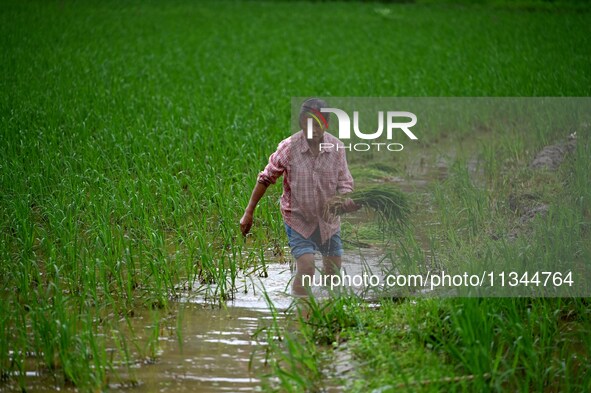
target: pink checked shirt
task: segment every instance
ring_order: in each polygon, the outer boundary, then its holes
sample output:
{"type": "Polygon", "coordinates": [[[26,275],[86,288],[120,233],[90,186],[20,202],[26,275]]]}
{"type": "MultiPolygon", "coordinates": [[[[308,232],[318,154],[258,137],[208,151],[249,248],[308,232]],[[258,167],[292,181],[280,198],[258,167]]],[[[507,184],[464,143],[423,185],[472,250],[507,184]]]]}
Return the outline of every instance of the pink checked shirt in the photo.
{"type": "MultiPolygon", "coordinates": [[[[258,182],[265,185],[274,184],[279,177],[283,174],[283,192],[280,203],[282,215],[286,223],[294,230],[306,238],[310,237],[318,226],[320,230],[321,240],[323,244],[340,229],[340,218],[336,216],[323,217],[326,202],[336,195],[351,192],[353,188],[353,179],[348,168],[344,149],[322,149],[316,158],[313,154],[306,140],[304,132],[301,131],[280,142],[277,149],[269,158],[269,162],[263,171],[258,175],[258,182]]],[[[332,143],[334,147],[343,143],[329,133],[325,132],[323,138],[323,143],[332,143]]]]}

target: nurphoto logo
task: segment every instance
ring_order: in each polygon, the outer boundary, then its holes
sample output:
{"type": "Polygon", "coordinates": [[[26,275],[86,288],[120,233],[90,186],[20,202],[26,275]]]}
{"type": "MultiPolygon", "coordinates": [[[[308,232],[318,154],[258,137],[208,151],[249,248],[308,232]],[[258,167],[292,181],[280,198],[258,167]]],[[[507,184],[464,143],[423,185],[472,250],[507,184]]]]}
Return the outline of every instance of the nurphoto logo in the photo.
{"type": "MultiPolygon", "coordinates": [[[[320,150],[335,148],[334,149],[338,150],[342,149],[350,151],[368,151],[373,150],[402,151],[404,147],[402,143],[392,141],[394,137],[399,137],[403,133],[411,140],[417,140],[416,135],[409,129],[417,124],[417,117],[414,113],[405,111],[378,111],[377,114],[378,121],[377,130],[369,132],[360,129],[359,120],[359,111],[353,111],[353,131],[355,136],[362,140],[374,142],[345,143],[342,145],[336,145],[332,143],[320,143],[320,150]],[[387,142],[375,142],[377,140],[383,136],[385,128],[387,142]],[[385,119],[386,127],[384,125],[384,117],[385,119]]],[[[307,120],[307,138],[312,139],[314,120],[323,128],[328,128],[328,122],[326,117],[323,113],[331,113],[335,114],[338,120],[338,138],[341,140],[347,140],[351,139],[351,121],[349,115],[344,110],[336,108],[323,108],[319,111],[314,109],[306,113],[310,116],[307,120]]]]}

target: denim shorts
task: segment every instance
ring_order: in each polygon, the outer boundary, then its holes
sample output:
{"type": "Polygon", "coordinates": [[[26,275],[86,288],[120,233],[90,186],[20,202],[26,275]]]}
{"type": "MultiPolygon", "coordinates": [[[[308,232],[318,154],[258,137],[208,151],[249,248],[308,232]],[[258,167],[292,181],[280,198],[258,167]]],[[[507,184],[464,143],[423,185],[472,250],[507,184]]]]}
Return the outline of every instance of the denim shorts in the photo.
{"type": "Polygon", "coordinates": [[[288,225],[284,223],[290,246],[292,255],[296,259],[305,254],[310,254],[318,251],[324,256],[342,256],[343,252],[343,248],[339,230],[329,239],[324,244],[320,244],[321,240],[319,228],[317,228],[309,238],[305,238],[300,234],[294,230],[288,225]]]}

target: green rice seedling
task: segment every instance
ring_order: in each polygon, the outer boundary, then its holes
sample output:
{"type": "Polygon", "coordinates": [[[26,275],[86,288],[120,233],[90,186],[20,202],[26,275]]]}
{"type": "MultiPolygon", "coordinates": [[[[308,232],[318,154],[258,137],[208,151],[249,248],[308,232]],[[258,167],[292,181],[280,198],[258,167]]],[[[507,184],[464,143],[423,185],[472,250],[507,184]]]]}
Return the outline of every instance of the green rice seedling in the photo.
{"type": "MultiPolygon", "coordinates": [[[[4,382],[8,379],[9,375],[10,366],[9,345],[7,340],[0,340],[0,381],[4,382]]],[[[10,325],[10,317],[8,313],[8,309],[4,302],[0,302],[0,335],[7,337],[9,333],[8,329],[10,325]]]]}
{"type": "Polygon", "coordinates": [[[233,295],[232,288],[228,288],[228,270],[225,263],[225,256],[222,252],[222,254],[218,256],[215,262],[216,266],[214,270],[215,290],[214,296],[220,303],[224,301],[233,299],[233,295]]]}
{"type": "Polygon", "coordinates": [[[344,201],[348,198],[352,199],[355,203],[371,210],[377,214],[379,220],[383,226],[391,229],[398,229],[407,224],[407,220],[410,210],[409,204],[405,194],[394,186],[385,184],[383,185],[357,189],[343,196],[338,196],[329,201],[326,207],[327,212],[333,214],[342,214],[344,201]]]}
{"type": "Polygon", "coordinates": [[[271,325],[262,329],[267,332],[267,355],[273,372],[268,376],[279,380],[275,382],[267,382],[275,389],[279,388],[284,391],[297,391],[313,389],[320,389],[327,384],[325,364],[330,362],[330,355],[327,349],[341,340],[340,334],[343,330],[357,325],[356,313],[359,303],[357,297],[342,296],[336,293],[327,299],[317,299],[313,296],[306,298],[295,298],[288,311],[288,318],[281,326],[277,317],[277,311],[268,295],[264,293],[272,313],[271,325]],[[291,323],[295,323],[296,330],[292,331],[291,323]],[[295,316],[295,321],[289,318],[295,316]]]}
{"type": "MultiPolygon", "coordinates": [[[[262,327],[257,334],[265,332],[267,361],[272,370],[265,382],[269,389],[296,392],[319,388],[322,383],[322,373],[320,369],[320,353],[311,336],[303,323],[302,315],[298,313],[300,328],[293,331],[288,330],[288,326],[281,326],[278,316],[278,311],[273,304],[266,291],[264,295],[271,311],[271,325],[262,327]]],[[[293,307],[299,307],[294,302],[293,307]]]]}
{"type": "Polygon", "coordinates": [[[280,324],[281,319],[280,319],[279,315],[281,311],[277,309],[277,308],[270,297],[267,291],[263,290],[262,294],[271,315],[271,326],[264,326],[259,332],[263,330],[267,333],[267,340],[271,340],[283,341],[283,332],[282,328],[280,324]]]}
{"type": "Polygon", "coordinates": [[[186,252],[184,256],[184,266],[186,278],[186,289],[191,291],[195,288],[195,284],[198,278],[198,267],[196,262],[198,251],[195,242],[191,241],[188,234],[183,233],[179,235],[181,241],[181,245],[186,246],[186,252]]]}
{"type": "Polygon", "coordinates": [[[88,345],[88,356],[90,360],[89,368],[95,372],[91,375],[93,379],[91,383],[95,386],[99,386],[103,387],[107,385],[108,377],[107,372],[112,372],[112,368],[108,361],[107,353],[105,349],[105,344],[97,332],[97,330],[93,315],[90,313],[86,316],[84,338],[88,345]]]}
{"type": "Polygon", "coordinates": [[[355,296],[334,291],[328,299],[317,299],[313,296],[302,300],[302,304],[298,314],[301,324],[311,330],[307,333],[318,345],[329,345],[340,342],[340,333],[344,330],[348,328],[357,326],[358,322],[355,315],[358,310],[360,299],[355,296]]]}
{"type": "Polygon", "coordinates": [[[257,262],[261,265],[257,268],[260,269],[258,274],[262,277],[267,277],[268,275],[267,270],[267,266],[265,252],[265,248],[260,246],[259,251],[260,249],[258,258],[257,262]]]}
{"type": "Polygon", "coordinates": [[[229,298],[233,300],[237,291],[237,281],[239,273],[235,259],[228,255],[228,266],[226,270],[227,274],[226,280],[230,281],[229,282],[229,294],[230,292],[229,298]]]}
{"type": "MultiPolygon", "coordinates": [[[[273,356],[280,346],[276,343],[283,341],[284,337],[284,332],[279,322],[279,311],[266,291],[263,291],[262,294],[271,316],[271,319],[265,319],[265,321],[270,321],[270,324],[265,324],[257,329],[253,335],[254,338],[258,338],[264,334],[264,340],[267,344],[264,346],[265,356],[265,365],[269,364],[270,360],[270,356],[273,356]]],[[[251,369],[253,365],[253,361],[255,354],[255,350],[251,354],[249,361],[249,369],[251,369]]]]}
{"type": "Polygon", "coordinates": [[[147,330],[146,340],[143,344],[143,349],[141,353],[144,354],[145,358],[148,362],[153,362],[157,360],[160,354],[160,345],[159,341],[160,333],[162,326],[162,319],[161,310],[157,309],[150,310],[151,325],[145,327],[145,330],[147,330]]]}

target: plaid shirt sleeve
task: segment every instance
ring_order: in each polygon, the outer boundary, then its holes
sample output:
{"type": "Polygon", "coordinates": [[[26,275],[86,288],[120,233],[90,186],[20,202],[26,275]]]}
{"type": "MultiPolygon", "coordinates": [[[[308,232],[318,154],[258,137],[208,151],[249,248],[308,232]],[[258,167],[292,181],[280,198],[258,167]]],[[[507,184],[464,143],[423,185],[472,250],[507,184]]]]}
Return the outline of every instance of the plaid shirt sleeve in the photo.
{"type": "Polygon", "coordinates": [[[339,158],[340,163],[339,168],[338,180],[337,185],[337,193],[342,194],[348,193],[353,191],[354,182],[351,174],[348,167],[344,150],[342,150],[342,154],[339,158]]]}
{"type": "Polygon", "coordinates": [[[283,175],[287,167],[289,157],[290,143],[290,139],[288,138],[279,143],[277,150],[269,157],[269,161],[263,171],[258,174],[258,182],[267,186],[271,184],[275,184],[278,178],[283,175]]]}

